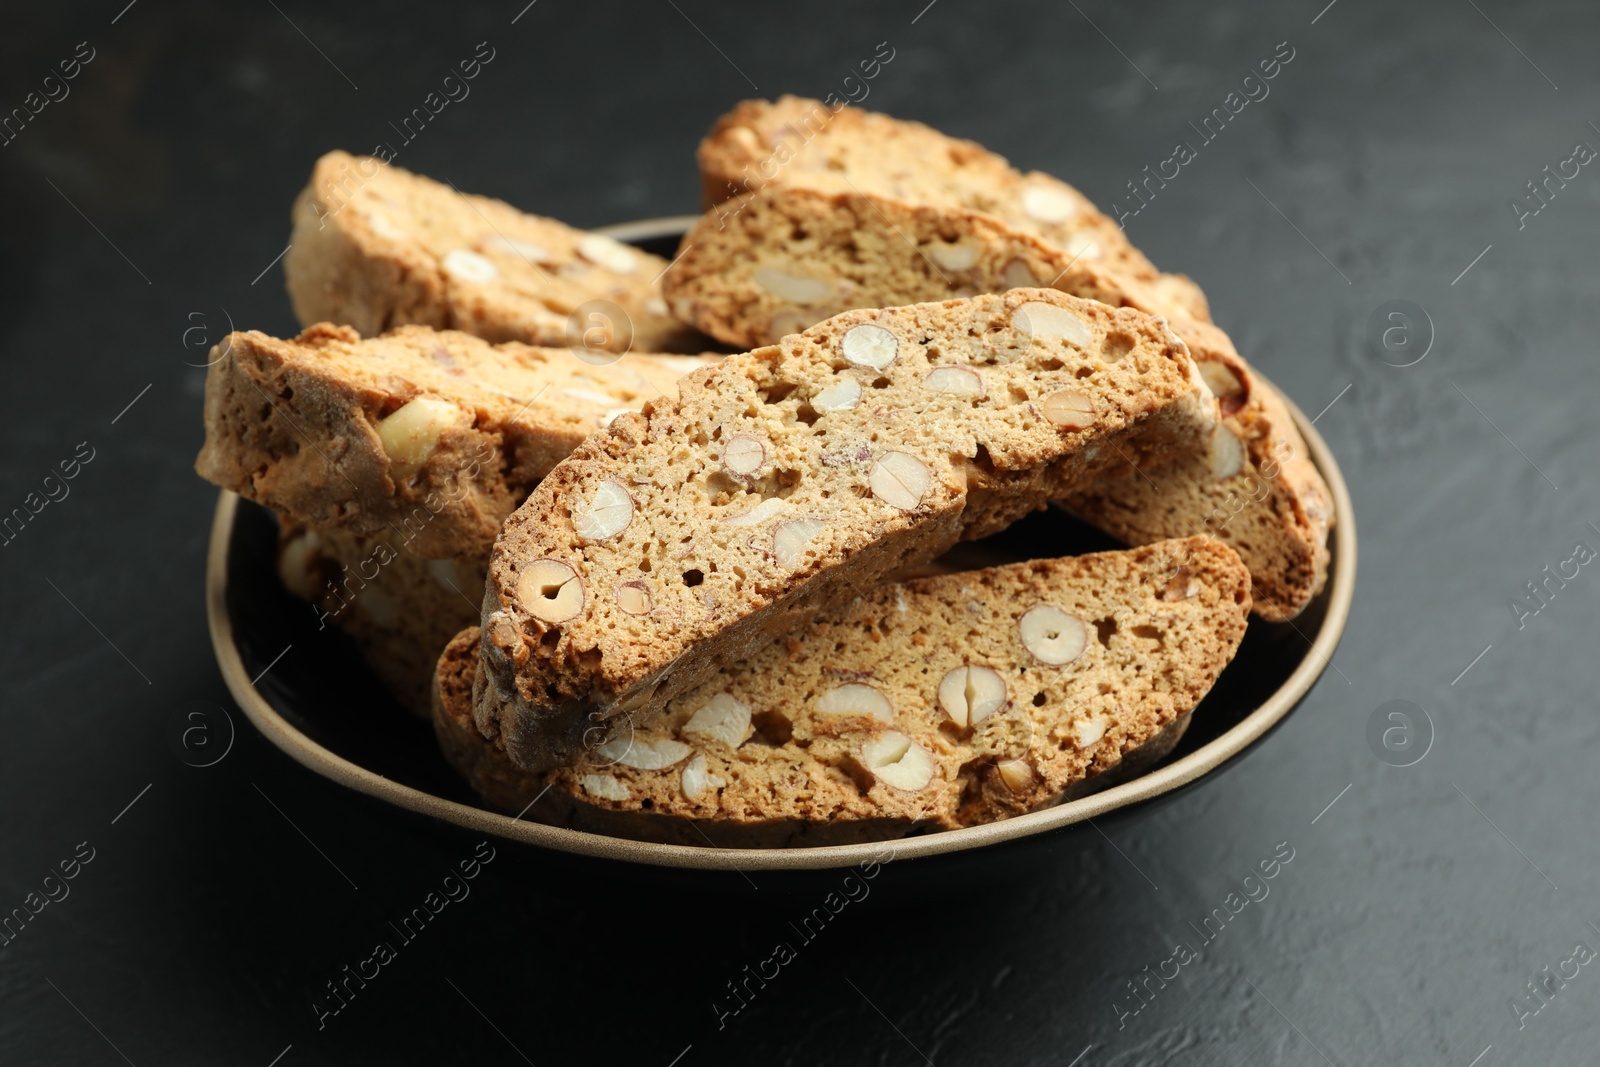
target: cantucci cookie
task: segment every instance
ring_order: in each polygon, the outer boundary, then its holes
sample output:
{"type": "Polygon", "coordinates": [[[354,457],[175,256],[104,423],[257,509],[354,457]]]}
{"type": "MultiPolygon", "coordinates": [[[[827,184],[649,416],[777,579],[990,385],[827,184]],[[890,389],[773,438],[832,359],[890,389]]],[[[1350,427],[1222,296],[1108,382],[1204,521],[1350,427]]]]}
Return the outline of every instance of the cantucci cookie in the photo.
{"type": "Polygon", "coordinates": [[[487,564],[486,558],[425,559],[412,553],[403,539],[389,532],[373,536],[354,535],[339,529],[315,530],[280,514],[279,577],[288,591],[315,607],[319,629],[332,626],[348,634],[383,685],[397,701],[423,718],[429,714],[434,664],[451,637],[463,627],[477,623],[487,564]]]}
{"type": "Polygon", "coordinates": [[[1123,551],[1010,565],[885,586],[817,617],[780,643],[720,670],[702,685],[671,700],[657,720],[581,752],[570,764],[542,774],[523,773],[477,730],[472,714],[472,684],[480,667],[475,630],[451,642],[439,664],[434,726],[448,758],[491,805],[515,811],[536,800],[534,816],[578,829],[694,845],[755,846],[820,845],[977,825],[1051,805],[1140,772],[1174,745],[1194,709],[1239,648],[1249,609],[1249,575],[1234,552],[1210,538],[1192,538],[1123,551]]]}
{"type": "Polygon", "coordinates": [[[1329,559],[1327,540],[1334,517],[1331,496],[1282,400],[1264,383],[1243,373],[1224,373],[1221,363],[1201,364],[1221,400],[1237,405],[1233,415],[1224,419],[1210,449],[1105,479],[1060,501],[1069,510],[1123,541],[1138,544],[1181,534],[1207,533],[1237,549],[1252,573],[1254,609],[1265,621],[1280,622],[1295,618],[1325,585],[1329,559]]]}
{"type": "Polygon", "coordinates": [[[284,259],[287,288],[302,326],[327,321],[348,325],[369,336],[407,323],[462,330],[490,340],[642,351],[697,351],[704,346],[668,316],[657,282],[667,262],[603,236],[523,213],[498,200],[467,194],[373,158],[335,151],[320,158],[293,208],[291,245],[284,259]],[[572,314],[592,300],[611,304],[623,314],[601,305],[572,314]]]}
{"type": "Polygon", "coordinates": [[[748,195],[761,189],[783,188],[881,196],[911,205],[979,211],[1064,253],[1067,259],[1150,282],[1175,312],[1206,321],[1209,317],[1204,295],[1188,277],[1161,273],[1127,239],[1124,231],[1070,184],[1041,172],[1020,173],[1000,156],[975,143],[952,138],[922,124],[845,106],[834,108],[816,100],[786,96],[775,102],[750,99],[719,119],[698,149],[705,202],[714,217],[727,221],[748,208],[748,195]]]}
{"type": "MultiPolygon", "coordinates": [[[[1154,313],[1166,306],[1149,284],[1082,263],[996,220],[973,211],[912,206],[884,197],[779,189],[755,194],[732,219],[706,215],[685,239],[685,252],[668,277],[668,295],[677,314],[728,343],[741,344],[801,328],[814,317],[844,305],[885,306],[1041,282],[1080,297],[1154,313]]],[[[1275,622],[1294,617],[1321,588],[1326,578],[1331,496],[1280,400],[1257,382],[1225,333],[1210,323],[1173,316],[1168,324],[1186,344],[1218,398],[1227,431],[1188,459],[1131,471],[1072,498],[1072,510],[1131,544],[1209,531],[1238,549],[1257,579],[1257,613],[1275,622]]]]}
{"type": "Polygon", "coordinates": [[[833,192],[780,187],[750,196],[736,215],[705,214],[684,238],[681,255],[665,279],[665,294],[675,315],[725,343],[748,347],[773,341],[839,312],[856,307],[882,307],[1024,287],[1043,287],[1171,318],[1175,330],[1212,336],[1157,280],[1116,273],[984,213],[966,208],[912,204],[896,198],[853,191],[833,192]]]}
{"type": "Polygon", "coordinates": [[[464,333],[411,325],[365,341],[353,329],[321,324],[288,341],[254,331],[233,333],[213,349],[205,396],[206,439],[195,467],[202,477],[317,528],[367,535],[386,532],[405,540],[423,558],[486,557],[500,525],[539,480],[585,437],[615,417],[674,391],[674,383],[687,370],[706,365],[708,357],[605,354],[605,365],[590,363],[570,350],[538,348],[517,343],[494,345],[464,333]]]}
{"type": "Polygon", "coordinates": [[[899,568],[929,561],[963,538],[983,537],[1129,461],[1142,465],[1202,448],[1215,428],[1216,404],[1184,346],[1158,319],[1048,290],[1018,289],[1000,295],[845,314],[681,380],[679,401],[653,403],[642,416],[623,416],[556,467],[507,523],[495,547],[484,605],[484,644],[492,683],[479,695],[479,727],[504,734],[510,756],[530,770],[561,763],[581,741],[590,713],[608,720],[627,710],[644,719],[724,664],[741,660],[802,622],[818,608],[847,599],[899,568]]]}

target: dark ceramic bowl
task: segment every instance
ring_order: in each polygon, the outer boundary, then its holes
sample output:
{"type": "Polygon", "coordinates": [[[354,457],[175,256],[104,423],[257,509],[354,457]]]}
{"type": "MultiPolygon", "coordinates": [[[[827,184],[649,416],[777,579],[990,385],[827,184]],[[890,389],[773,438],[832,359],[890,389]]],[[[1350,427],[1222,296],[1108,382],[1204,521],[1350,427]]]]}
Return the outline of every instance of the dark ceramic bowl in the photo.
{"type": "MultiPolygon", "coordinates": [[[[1079,835],[1068,827],[1124,809],[1149,812],[1154,801],[1203,782],[1269,733],[1302,699],[1329,664],[1347,619],[1355,578],[1356,534],[1349,494],[1338,467],[1318,432],[1291,402],[1291,413],[1332,493],[1337,519],[1332,535],[1330,575],[1325,591],[1291,624],[1269,624],[1253,617],[1236,658],[1192,715],[1190,727],[1174,751],[1155,768],[1102,792],[998,823],[881,843],[788,849],[725,849],[647,843],[530,823],[483,807],[438,753],[430,727],[390,701],[346,637],[330,629],[318,631],[306,606],[283,590],[276,577],[277,531],[271,513],[224,491],[215,512],[207,571],[209,623],[214,649],[227,684],[247,716],[265,736],[312,771],[386,803],[469,829],[538,847],[540,873],[589,880],[584,871],[627,866],[626,882],[637,885],[642,865],[680,869],[675,879],[691,885],[711,871],[809,871],[836,882],[843,869],[890,859],[922,859],[907,867],[948,886],[976,876],[989,881],[1026,868],[1039,849],[1064,847],[1079,835]]],[[[960,551],[983,565],[1104,550],[1117,544],[1057,509],[1049,509],[960,551]]],[[[604,232],[670,258],[692,217],[624,224],[604,232]]],[[[820,880],[793,875],[790,884],[820,880]]],[[[654,883],[675,878],[659,871],[654,883]]]]}

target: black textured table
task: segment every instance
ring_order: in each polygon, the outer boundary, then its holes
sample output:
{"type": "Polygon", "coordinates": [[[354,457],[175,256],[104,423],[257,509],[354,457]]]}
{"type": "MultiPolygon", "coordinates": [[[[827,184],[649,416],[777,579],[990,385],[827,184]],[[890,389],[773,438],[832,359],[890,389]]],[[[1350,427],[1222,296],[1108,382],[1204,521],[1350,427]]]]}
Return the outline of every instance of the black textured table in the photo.
{"type": "Polygon", "coordinates": [[[1474,0],[1265,4],[805,4],[777,14],[747,3],[401,5],[368,16],[301,3],[110,2],[9,11],[0,43],[1,516],[26,509],[3,533],[0,795],[0,1063],[306,1063],[949,1064],[1593,1064],[1600,1022],[1600,865],[1592,814],[1600,805],[1597,432],[1597,19],[1592,5],[1474,0]],[[257,736],[236,710],[233,747],[208,767],[179,736],[196,701],[231,706],[206,639],[201,569],[215,491],[193,475],[205,348],[229,326],[293,332],[280,274],[289,205],[321,151],[391,146],[398,164],[583,226],[695,210],[694,140],[737,98],[838,94],[984,142],[1021,165],[1066,176],[1125,224],[1154,261],[1197,278],[1241,349],[1317,419],[1350,479],[1362,535],[1355,613],[1330,671],[1279,730],[1214,779],[1163,804],[1043,841],[1029,874],[941,897],[899,863],[810,940],[791,932],[815,904],[734,874],[675,888],[611,864],[564,865],[376,804],[312,775],[257,736]],[[475,875],[425,924],[400,927],[465,862],[475,875]],[[479,75],[441,106],[445,75],[477,55],[479,75]],[[370,981],[347,979],[378,941],[395,947],[370,981]],[[796,942],[793,960],[769,964],[777,941],[796,942]],[[857,65],[891,53],[866,82],[857,65]]]}

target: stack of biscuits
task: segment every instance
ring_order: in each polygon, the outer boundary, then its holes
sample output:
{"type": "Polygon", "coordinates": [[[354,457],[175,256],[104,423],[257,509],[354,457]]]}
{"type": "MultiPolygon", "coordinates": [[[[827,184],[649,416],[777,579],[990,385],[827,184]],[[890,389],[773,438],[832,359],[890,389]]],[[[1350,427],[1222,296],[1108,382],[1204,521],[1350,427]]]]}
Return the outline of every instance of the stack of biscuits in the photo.
{"type": "Polygon", "coordinates": [[[830,844],[960,828],[1037,810],[1139,773],[1170,751],[1256,618],[1291,621],[1324,585],[1331,498],[1282,402],[1237,353],[1193,280],[1160,271],[1073,186],[921,125],[846,106],[788,97],[742,103],[716,123],[698,150],[707,210],[670,261],[359,156],[325,155],[295,205],[287,287],[305,331],[292,340],[235,332],[213,352],[198,473],[278,514],[282,584],[346,634],[398,703],[431,718],[443,753],[489,805],[581,830],[642,839],[735,847],[830,844]],[[965,571],[938,562],[960,543],[987,537],[1052,504],[1132,547],[965,571]]]}

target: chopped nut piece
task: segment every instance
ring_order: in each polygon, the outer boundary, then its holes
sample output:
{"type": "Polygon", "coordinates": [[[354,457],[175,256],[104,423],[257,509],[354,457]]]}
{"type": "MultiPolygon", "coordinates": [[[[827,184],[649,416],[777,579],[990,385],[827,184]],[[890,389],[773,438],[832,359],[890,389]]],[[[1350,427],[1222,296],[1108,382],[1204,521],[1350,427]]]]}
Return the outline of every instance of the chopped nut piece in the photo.
{"type": "Polygon", "coordinates": [[[769,267],[761,267],[754,272],[754,281],[760,287],[780,299],[800,305],[818,305],[830,299],[834,292],[833,286],[829,283],[805,276],[792,274],[769,267]]]}
{"type": "Polygon", "coordinates": [[[1099,260],[1103,254],[1103,250],[1096,242],[1073,235],[1064,242],[1065,250],[1071,254],[1074,260],[1088,262],[1099,260]]]}
{"type": "Polygon", "coordinates": [[[1006,705],[1009,696],[1007,686],[1001,674],[985,666],[964,665],[946,673],[938,686],[937,697],[940,706],[958,727],[975,726],[1006,705]]]}
{"type": "Polygon", "coordinates": [[[963,242],[955,243],[947,243],[940,241],[927,245],[927,254],[934,263],[945,270],[960,271],[971,267],[978,261],[979,249],[977,245],[963,242]]]}
{"type": "Polygon", "coordinates": [[[617,587],[615,597],[619,609],[628,614],[635,615],[645,615],[654,609],[653,598],[645,581],[639,580],[625,583],[617,587]]]}
{"type": "Polygon", "coordinates": [[[846,360],[853,364],[877,370],[884,370],[895,360],[898,350],[898,340],[894,333],[882,327],[870,324],[861,324],[847,331],[841,340],[840,349],[846,360]]]}
{"type": "Polygon", "coordinates": [[[617,397],[591,390],[583,389],[561,389],[563,394],[573,398],[608,407],[617,403],[617,397]]]}
{"type": "Polygon", "coordinates": [[[682,733],[720,742],[735,749],[751,735],[751,708],[725,692],[715,694],[710,700],[695,712],[682,728],[682,733]]]}
{"type": "Polygon", "coordinates": [[[806,548],[810,541],[826,525],[822,520],[803,518],[781,524],[774,532],[774,555],[779,566],[787,570],[797,567],[803,558],[806,548]]]}
{"type": "Polygon", "coordinates": [[[753,476],[767,462],[767,444],[756,436],[748,434],[738,434],[729,438],[723,450],[722,459],[723,466],[729,473],[742,478],[753,476]]]}
{"type": "Polygon", "coordinates": [[[847,411],[854,408],[860,400],[862,393],[860,384],[853,377],[843,376],[811,399],[812,407],[821,412],[847,411]]]}
{"type": "Polygon", "coordinates": [[[315,601],[323,592],[319,584],[320,578],[318,571],[319,551],[321,539],[315,531],[306,528],[296,534],[281,546],[278,561],[278,574],[283,585],[290,593],[304,600],[315,601]]]}
{"type": "Polygon", "coordinates": [[[1097,716],[1075,722],[1072,727],[1074,744],[1080,751],[1093,746],[1103,738],[1107,730],[1107,723],[1105,719],[1097,716]]]}
{"type": "Polygon", "coordinates": [[[1216,432],[1211,439],[1211,478],[1231,478],[1245,468],[1245,448],[1225,422],[1216,428],[1216,432]]]}
{"type": "Polygon", "coordinates": [[[748,126],[734,126],[727,131],[728,138],[737,144],[740,149],[747,153],[754,154],[763,152],[764,146],[758,134],[748,126]]]}
{"type": "Polygon", "coordinates": [[[548,249],[542,246],[519,239],[497,234],[485,241],[480,243],[480,247],[485,246],[516,255],[528,262],[543,264],[551,264],[555,261],[548,249]]]}
{"type": "Polygon", "coordinates": [[[869,717],[885,723],[893,723],[894,716],[892,707],[886,697],[874,687],[859,683],[849,683],[827,691],[818,698],[815,704],[817,712],[828,715],[853,715],[869,717]]]}
{"type": "Polygon", "coordinates": [[[1245,456],[1242,444],[1225,423],[1216,429],[1211,446],[1211,470],[1213,478],[1222,479],[1238,475],[1244,466],[1245,456]]]}
{"type": "Polygon", "coordinates": [[[397,481],[409,480],[437,449],[443,431],[463,418],[464,414],[456,405],[431,397],[419,396],[378,422],[377,431],[385,453],[389,458],[397,481]]]}
{"type": "Polygon", "coordinates": [[[748,511],[722,521],[725,525],[739,527],[759,525],[774,517],[784,509],[785,501],[778,497],[772,497],[763,500],[748,511]]]}
{"type": "Polygon", "coordinates": [[[1061,666],[1072,663],[1081,656],[1087,644],[1087,632],[1083,621],[1054,605],[1040,604],[1026,612],[1019,621],[1019,630],[1023,644],[1038,662],[1053,666],[1061,666]]]}
{"type": "Polygon", "coordinates": [[[1198,583],[1193,580],[1189,568],[1181,563],[1160,594],[1160,599],[1165,602],[1173,602],[1186,599],[1194,595],[1199,589],[1198,583]]]}
{"type": "Polygon", "coordinates": [[[1321,524],[1329,522],[1332,516],[1332,505],[1325,494],[1319,489],[1314,489],[1305,493],[1302,503],[1306,514],[1313,522],[1321,524]]]}
{"type": "Polygon", "coordinates": [[[998,760],[995,766],[1002,783],[1013,793],[1022,793],[1031,787],[1034,782],[1033,768],[1024,758],[998,760]]]}
{"type": "Polygon", "coordinates": [[[578,254],[593,263],[617,273],[629,273],[636,269],[638,260],[634,252],[618,241],[600,234],[588,234],[579,240],[577,247],[578,254]]]}
{"type": "Polygon", "coordinates": [[[376,210],[371,210],[365,213],[366,220],[376,234],[382,237],[392,240],[404,240],[406,235],[387,215],[376,210]]]}
{"type": "Polygon", "coordinates": [[[1036,287],[1040,283],[1025,260],[1016,258],[1008,262],[1002,272],[1002,282],[1006,288],[1036,287]]]}
{"type": "Polygon", "coordinates": [[[1233,415],[1243,406],[1247,399],[1243,383],[1227,364],[1219,360],[1198,361],[1198,367],[1202,378],[1218,400],[1220,411],[1224,418],[1233,415]]]}
{"type": "Polygon", "coordinates": [[[1065,308],[1040,301],[1030,301],[1021,305],[1012,313],[1012,323],[1017,329],[1041,342],[1061,340],[1086,351],[1093,336],[1087,324],[1078,316],[1065,308]]]}
{"type": "Polygon", "coordinates": [[[861,762],[879,781],[896,788],[913,792],[923,788],[932,780],[935,764],[926,750],[914,743],[910,737],[897,731],[887,731],[881,737],[863,744],[860,750],[861,762]]]}
{"type": "Polygon", "coordinates": [[[588,795],[611,801],[626,801],[632,796],[627,786],[612,775],[606,774],[591,774],[580,777],[580,785],[588,795]]]}
{"type": "Polygon", "coordinates": [[[1041,408],[1047,420],[1057,427],[1074,430],[1086,428],[1094,424],[1095,416],[1092,402],[1088,396],[1077,390],[1063,389],[1049,395],[1041,402],[1041,408]]]}
{"type": "Polygon", "coordinates": [[[980,373],[970,368],[961,366],[946,365],[933,368],[924,378],[923,383],[928,389],[938,392],[964,396],[981,396],[984,392],[984,385],[980,373]]]}
{"type": "Polygon", "coordinates": [[[517,581],[518,598],[525,610],[534,616],[548,623],[560,623],[575,617],[583,610],[585,599],[583,582],[569,564],[553,559],[539,559],[531,562],[524,567],[517,581]]]}
{"type": "Polygon", "coordinates": [[[930,479],[928,469],[921,461],[907,453],[891,451],[879,456],[874,462],[869,477],[869,485],[875,497],[902,511],[910,511],[916,508],[927,491],[930,479]]]}
{"type": "Polygon", "coordinates": [[[443,258],[442,265],[445,273],[458,280],[479,283],[485,283],[493,281],[499,277],[499,269],[489,260],[480,254],[464,249],[455,249],[447,253],[443,258]]]}
{"type": "Polygon", "coordinates": [[[1073,198],[1060,189],[1045,185],[1032,185],[1024,190],[1021,200],[1023,211],[1037,221],[1049,223],[1063,222],[1078,213],[1079,205],[1073,198]]]}
{"type": "Polygon", "coordinates": [[[717,789],[726,786],[727,782],[717,775],[709,773],[704,755],[698,753],[685,765],[680,783],[685,796],[692,800],[708,789],[717,789]]]}
{"type": "Polygon", "coordinates": [[[680,762],[692,752],[690,746],[681,742],[665,738],[647,740],[628,734],[623,734],[601,745],[595,750],[599,756],[614,763],[642,770],[660,770],[668,768],[680,762]]]}
{"type": "Polygon", "coordinates": [[[627,490],[615,480],[607,479],[600,482],[587,504],[580,504],[573,512],[574,529],[587,541],[598,542],[611,538],[626,528],[634,516],[634,502],[627,490]]]}

